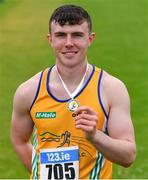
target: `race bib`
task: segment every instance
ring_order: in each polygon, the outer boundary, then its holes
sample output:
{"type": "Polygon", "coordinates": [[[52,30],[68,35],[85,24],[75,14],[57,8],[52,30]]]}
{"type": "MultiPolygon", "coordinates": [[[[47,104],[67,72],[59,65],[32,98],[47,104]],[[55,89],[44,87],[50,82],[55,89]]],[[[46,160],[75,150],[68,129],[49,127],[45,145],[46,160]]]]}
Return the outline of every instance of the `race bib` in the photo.
{"type": "Polygon", "coordinates": [[[72,147],[67,147],[47,149],[42,149],[40,152],[40,179],[75,179],[73,180],[79,179],[79,154],[78,147],[76,146],[72,147]]]}

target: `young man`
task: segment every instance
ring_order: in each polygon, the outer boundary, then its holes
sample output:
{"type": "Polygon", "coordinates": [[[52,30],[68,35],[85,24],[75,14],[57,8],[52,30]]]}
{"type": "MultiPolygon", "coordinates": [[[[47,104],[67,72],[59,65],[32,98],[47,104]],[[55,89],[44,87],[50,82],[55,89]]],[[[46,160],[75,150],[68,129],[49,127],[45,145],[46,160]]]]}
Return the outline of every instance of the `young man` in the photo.
{"type": "Polygon", "coordinates": [[[120,165],[126,167],[130,166],[134,162],[136,154],[136,147],[133,127],[130,114],[130,102],[128,93],[125,86],[121,81],[110,75],[106,72],[88,63],[87,54],[87,50],[95,38],[95,33],[92,33],[91,19],[87,12],[82,7],[71,5],[65,5],[55,10],[50,19],[48,40],[54,52],[56,61],[55,65],[39,73],[21,85],[17,90],[14,97],[14,102],[12,120],[11,138],[15,149],[24,164],[31,173],[31,179],[99,179],[103,178],[107,179],[112,177],[112,162],[120,165]],[[32,134],[32,146],[29,141],[32,134]]]}

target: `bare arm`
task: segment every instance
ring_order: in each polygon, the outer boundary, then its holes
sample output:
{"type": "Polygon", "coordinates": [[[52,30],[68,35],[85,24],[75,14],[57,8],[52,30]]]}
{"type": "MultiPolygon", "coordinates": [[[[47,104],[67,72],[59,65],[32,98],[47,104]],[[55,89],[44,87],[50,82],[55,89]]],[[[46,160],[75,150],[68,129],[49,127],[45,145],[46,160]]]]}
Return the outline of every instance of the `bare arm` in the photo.
{"type": "Polygon", "coordinates": [[[11,129],[11,140],[15,150],[18,155],[25,166],[28,170],[29,171],[31,171],[32,150],[32,145],[30,141],[30,139],[34,125],[29,112],[31,104],[35,95],[39,79],[40,75],[41,74],[37,74],[36,76],[24,83],[18,88],[15,94],[13,104],[12,120],[11,129]]]}
{"type": "Polygon", "coordinates": [[[126,89],[124,85],[118,80],[113,78],[109,79],[110,83],[109,88],[108,86],[106,92],[108,95],[108,103],[110,107],[109,117],[108,120],[108,128],[109,136],[100,131],[96,129],[98,119],[98,115],[94,110],[89,107],[82,107],[78,108],[77,113],[79,114],[77,117],[76,122],[76,126],[77,128],[81,128],[85,133],[87,138],[98,150],[100,152],[108,159],[113,162],[123,166],[127,167],[132,164],[135,159],[136,153],[136,147],[135,142],[134,131],[131,119],[130,112],[130,103],[128,94],[126,89]],[[80,112],[87,111],[87,114],[83,113],[80,112]]]}
{"type": "Polygon", "coordinates": [[[30,172],[31,170],[31,166],[32,150],[32,146],[29,140],[32,132],[33,124],[31,119],[30,118],[28,109],[26,106],[26,101],[23,92],[23,88],[19,88],[16,93],[14,98],[13,109],[12,117],[11,134],[11,139],[13,146],[23,163],[30,172]]]}

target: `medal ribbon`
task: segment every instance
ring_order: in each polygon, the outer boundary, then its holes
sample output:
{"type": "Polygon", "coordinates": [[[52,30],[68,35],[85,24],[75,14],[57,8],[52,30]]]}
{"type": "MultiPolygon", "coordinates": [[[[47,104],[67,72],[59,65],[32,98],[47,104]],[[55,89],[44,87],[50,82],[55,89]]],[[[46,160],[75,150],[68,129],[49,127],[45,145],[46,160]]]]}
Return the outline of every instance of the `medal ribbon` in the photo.
{"type": "Polygon", "coordinates": [[[72,100],[73,98],[74,100],[75,95],[79,92],[82,86],[88,70],[88,64],[87,64],[85,73],[81,80],[79,84],[73,92],[71,93],[67,87],[60,74],[56,65],[55,66],[57,73],[62,83],[62,84],[64,87],[66,91],[72,100]]]}

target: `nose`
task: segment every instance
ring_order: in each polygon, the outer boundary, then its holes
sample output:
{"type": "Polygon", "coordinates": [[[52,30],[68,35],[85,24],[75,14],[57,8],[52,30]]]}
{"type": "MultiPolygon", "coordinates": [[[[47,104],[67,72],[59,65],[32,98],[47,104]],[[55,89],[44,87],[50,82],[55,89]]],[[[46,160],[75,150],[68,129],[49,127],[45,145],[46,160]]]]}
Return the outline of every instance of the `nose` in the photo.
{"type": "Polygon", "coordinates": [[[67,48],[72,47],[73,47],[73,41],[71,35],[67,35],[65,47],[66,46],[67,48]]]}

